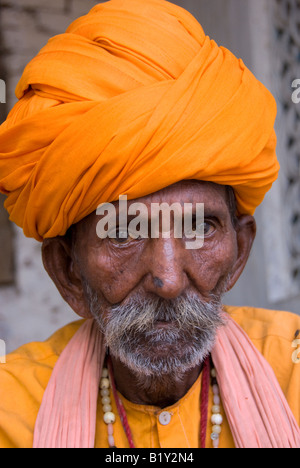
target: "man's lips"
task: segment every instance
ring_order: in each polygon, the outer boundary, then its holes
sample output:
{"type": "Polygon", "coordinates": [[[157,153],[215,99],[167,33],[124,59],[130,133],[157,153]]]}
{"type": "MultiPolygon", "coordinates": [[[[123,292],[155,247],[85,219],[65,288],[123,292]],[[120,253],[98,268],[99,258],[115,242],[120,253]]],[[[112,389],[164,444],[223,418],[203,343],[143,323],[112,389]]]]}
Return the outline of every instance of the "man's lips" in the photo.
{"type": "Polygon", "coordinates": [[[173,326],[174,326],[174,321],[158,320],[157,319],[154,323],[154,327],[157,328],[169,328],[173,326]]]}

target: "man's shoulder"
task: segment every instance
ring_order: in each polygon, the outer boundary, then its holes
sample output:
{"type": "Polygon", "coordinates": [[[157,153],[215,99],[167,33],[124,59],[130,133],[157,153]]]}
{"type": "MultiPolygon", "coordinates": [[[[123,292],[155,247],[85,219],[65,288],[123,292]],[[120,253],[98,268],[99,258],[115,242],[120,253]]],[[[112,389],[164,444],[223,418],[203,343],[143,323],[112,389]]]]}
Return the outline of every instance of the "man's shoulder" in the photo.
{"type": "Polygon", "coordinates": [[[20,347],[6,356],[6,362],[0,365],[0,379],[1,383],[0,390],[0,396],[3,391],[3,384],[7,379],[16,382],[21,382],[22,384],[26,381],[34,378],[42,383],[51,372],[59,356],[69,341],[84,321],[80,320],[64,326],[51,335],[47,340],[28,343],[20,347]]]}
{"type": "Polygon", "coordinates": [[[295,336],[300,328],[300,316],[291,312],[279,310],[272,310],[260,308],[248,307],[224,306],[225,309],[230,315],[246,332],[252,341],[257,341],[266,339],[269,337],[276,337],[283,340],[287,340],[291,343],[295,338],[295,336]]]}
{"type": "Polygon", "coordinates": [[[247,334],[254,345],[265,358],[272,368],[299,425],[300,423],[300,350],[299,343],[300,333],[297,340],[297,334],[300,329],[300,316],[289,312],[274,310],[270,310],[248,307],[227,307],[226,305],[225,309],[247,334]]]}
{"type": "Polygon", "coordinates": [[[0,369],[5,370],[8,366],[16,364],[19,361],[25,360],[29,362],[42,362],[53,357],[58,357],[61,353],[68,342],[79,328],[83,321],[82,319],[68,324],[62,327],[52,334],[49,338],[44,341],[36,341],[25,344],[20,347],[6,356],[6,364],[0,367],[0,369]]]}
{"type": "Polygon", "coordinates": [[[33,342],[20,347],[15,351],[7,355],[5,364],[0,364],[0,447],[30,447],[32,443],[32,437],[34,424],[42,399],[44,392],[50,378],[52,371],[59,356],[69,341],[81,325],[82,321],[78,321],[62,327],[45,341],[41,342],[33,342]]]}

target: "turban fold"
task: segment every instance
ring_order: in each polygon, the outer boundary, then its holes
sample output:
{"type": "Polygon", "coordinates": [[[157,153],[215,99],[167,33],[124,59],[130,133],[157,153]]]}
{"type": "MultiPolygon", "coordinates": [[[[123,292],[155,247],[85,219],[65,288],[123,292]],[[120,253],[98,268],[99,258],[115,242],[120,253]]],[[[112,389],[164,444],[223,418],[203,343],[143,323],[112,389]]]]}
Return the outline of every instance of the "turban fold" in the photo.
{"type": "Polygon", "coordinates": [[[142,197],[182,180],[196,179],[234,187],[240,214],[253,214],[276,178],[279,168],[275,153],[276,139],[274,128],[276,113],[275,100],[266,88],[254,77],[241,60],[206,36],[195,18],[180,7],[163,0],[112,0],[96,6],[86,15],[73,22],[65,33],[51,38],[48,43],[26,67],[16,90],[19,100],[0,129],[0,190],[7,195],[5,205],[11,220],[24,229],[25,235],[39,240],[64,234],[70,226],[94,211],[100,203],[113,201],[125,194],[130,199],[142,197]]]}

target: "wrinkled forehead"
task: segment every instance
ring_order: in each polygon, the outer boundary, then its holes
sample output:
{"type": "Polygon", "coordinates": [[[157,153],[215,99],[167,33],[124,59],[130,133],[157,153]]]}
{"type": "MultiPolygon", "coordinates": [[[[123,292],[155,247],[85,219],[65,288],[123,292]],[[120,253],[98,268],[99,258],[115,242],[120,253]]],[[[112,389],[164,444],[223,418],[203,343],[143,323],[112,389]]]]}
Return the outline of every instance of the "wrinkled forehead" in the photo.
{"type": "MultiPolygon", "coordinates": [[[[160,190],[135,200],[128,200],[128,204],[138,202],[147,204],[156,203],[161,203],[165,202],[172,203],[178,202],[182,204],[187,203],[196,204],[194,203],[221,204],[219,205],[226,204],[227,198],[227,191],[225,186],[210,182],[194,180],[183,180],[160,190]]],[[[120,201],[114,201],[116,208],[120,201]]]]}

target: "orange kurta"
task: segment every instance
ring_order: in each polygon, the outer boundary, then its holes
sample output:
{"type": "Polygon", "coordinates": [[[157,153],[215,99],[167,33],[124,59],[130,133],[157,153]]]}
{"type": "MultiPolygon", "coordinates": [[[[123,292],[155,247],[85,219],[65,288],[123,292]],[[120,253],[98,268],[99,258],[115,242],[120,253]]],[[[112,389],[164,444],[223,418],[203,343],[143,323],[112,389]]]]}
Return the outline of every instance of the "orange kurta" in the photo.
{"type": "MultiPolygon", "coordinates": [[[[63,328],[57,332],[45,342],[28,344],[7,356],[7,364],[0,364],[0,448],[32,448],[34,425],[44,392],[55,364],[60,354],[82,322],[78,321],[63,328]]],[[[292,347],[296,330],[300,328],[300,317],[290,313],[250,308],[226,307],[227,311],[247,333],[254,344],[271,365],[296,419],[300,425],[300,364],[291,357],[296,349],[292,347]]],[[[163,410],[170,412],[170,423],[164,426],[159,423],[159,415],[163,409],[132,404],[122,397],[136,446],[140,448],[190,448],[198,447],[200,415],[200,393],[201,383],[199,378],[184,397],[174,405],[163,410]]],[[[106,427],[102,420],[101,403],[98,407],[95,447],[108,447],[106,427]]],[[[220,441],[220,448],[234,448],[231,434],[226,418],[223,412],[224,419],[220,441]]],[[[115,443],[120,448],[129,446],[118,417],[115,426],[115,443]]],[[[207,446],[210,447],[210,423],[208,423],[207,438],[207,446]]],[[[209,413],[212,405],[212,394],[210,394],[209,413]]],[[[116,412],[115,402],[112,409],[116,412]]]]}

